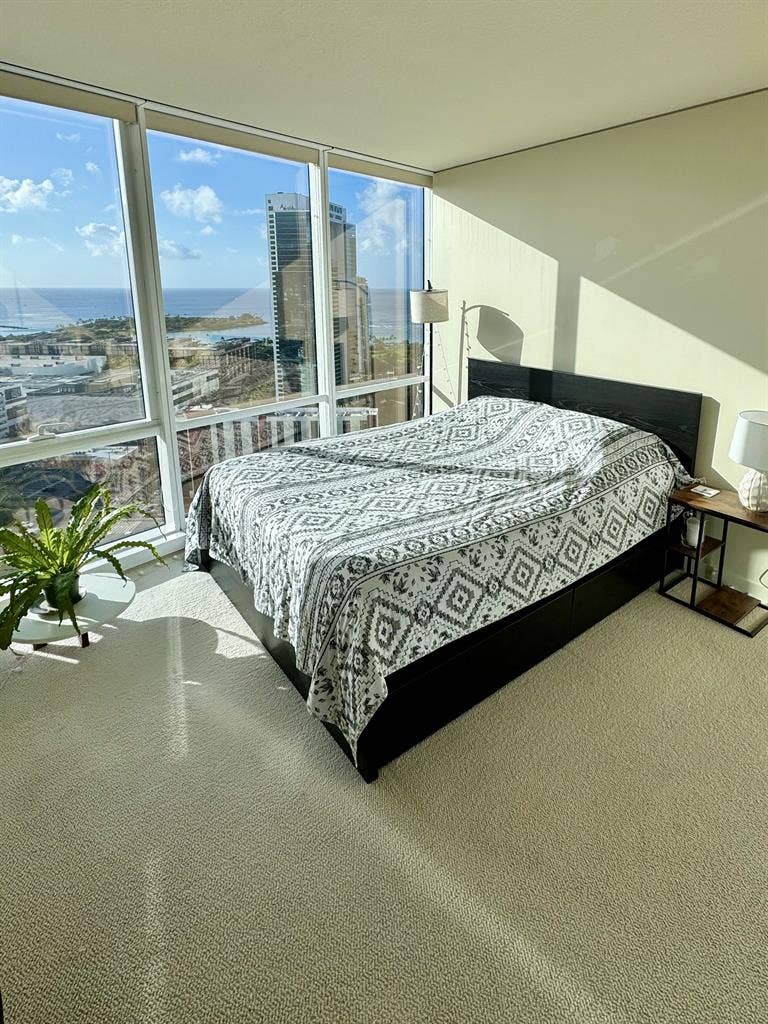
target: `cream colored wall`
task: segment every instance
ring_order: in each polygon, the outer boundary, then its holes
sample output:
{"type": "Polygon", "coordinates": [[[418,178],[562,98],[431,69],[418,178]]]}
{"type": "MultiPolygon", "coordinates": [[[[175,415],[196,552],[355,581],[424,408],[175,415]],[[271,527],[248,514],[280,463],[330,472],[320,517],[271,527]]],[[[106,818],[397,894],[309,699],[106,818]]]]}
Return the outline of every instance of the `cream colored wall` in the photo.
{"type": "MultiPolygon", "coordinates": [[[[467,354],[703,393],[705,400],[696,470],[716,486],[735,486],[743,471],[726,457],[734,421],[741,408],[768,408],[768,91],[440,173],[434,179],[433,282],[450,290],[452,320],[439,326],[435,357],[436,408],[465,396],[467,354]]],[[[759,594],[758,575],[768,567],[768,546],[763,535],[735,529],[729,544],[728,570],[731,581],[759,594]]]]}

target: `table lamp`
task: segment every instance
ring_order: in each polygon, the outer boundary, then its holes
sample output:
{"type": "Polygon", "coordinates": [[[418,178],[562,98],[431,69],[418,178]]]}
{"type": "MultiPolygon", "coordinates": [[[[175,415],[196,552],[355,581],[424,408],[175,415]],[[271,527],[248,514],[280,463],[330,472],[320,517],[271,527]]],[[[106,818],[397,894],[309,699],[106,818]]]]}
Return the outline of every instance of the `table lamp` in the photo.
{"type": "Polygon", "coordinates": [[[429,411],[431,412],[432,404],[431,395],[433,359],[433,324],[437,322],[445,322],[449,320],[448,297],[447,290],[434,289],[428,280],[426,290],[410,290],[411,319],[414,324],[429,324],[428,368],[427,373],[430,393],[429,402],[429,411]]]}
{"type": "Polygon", "coordinates": [[[768,411],[748,410],[740,413],[737,419],[729,452],[730,459],[748,468],[738,488],[739,499],[744,507],[756,512],[768,512],[768,411]]]}

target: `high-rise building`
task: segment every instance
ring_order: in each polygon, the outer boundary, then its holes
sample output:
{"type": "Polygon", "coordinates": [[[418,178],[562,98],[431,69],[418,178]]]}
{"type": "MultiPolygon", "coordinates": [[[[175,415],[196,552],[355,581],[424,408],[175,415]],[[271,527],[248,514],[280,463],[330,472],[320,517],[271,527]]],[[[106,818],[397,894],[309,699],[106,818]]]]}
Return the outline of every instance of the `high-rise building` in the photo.
{"type": "Polygon", "coordinates": [[[367,380],[373,377],[372,357],[370,327],[370,299],[369,286],[366,278],[357,276],[356,281],[357,285],[356,294],[357,332],[357,359],[360,375],[367,380]]]}
{"type": "MultiPolygon", "coordinates": [[[[269,242],[273,313],[275,329],[275,373],[277,398],[314,387],[314,375],[309,383],[307,375],[315,372],[315,329],[313,307],[310,198],[296,193],[278,193],[266,196],[268,238],[269,242]]],[[[357,274],[356,226],[347,220],[347,209],[336,204],[329,204],[331,283],[331,293],[336,384],[368,380],[371,376],[369,291],[367,281],[357,274]]]]}
{"type": "Polygon", "coordinates": [[[347,220],[347,210],[343,207],[332,202],[329,206],[330,248],[335,363],[337,384],[354,383],[371,379],[371,367],[369,325],[369,297],[367,281],[357,275],[357,242],[355,225],[347,220]]]}
{"type": "Polygon", "coordinates": [[[315,356],[315,330],[312,265],[311,218],[309,198],[297,193],[275,193],[266,196],[268,242],[269,246],[274,332],[275,392],[278,399],[315,388],[316,365],[315,356]]]}

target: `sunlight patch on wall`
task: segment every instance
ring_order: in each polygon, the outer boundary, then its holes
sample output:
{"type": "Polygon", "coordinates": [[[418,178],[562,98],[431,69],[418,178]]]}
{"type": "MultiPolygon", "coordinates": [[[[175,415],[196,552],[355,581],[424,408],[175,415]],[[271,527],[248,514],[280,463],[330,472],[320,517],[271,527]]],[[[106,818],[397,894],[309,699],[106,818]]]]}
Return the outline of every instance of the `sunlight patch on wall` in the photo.
{"type": "Polygon", "coordinates": [[[435,278],[434,285],[449,289],[451,319],[436,331],[434,368],[437,410],[466,399],[466,360],[468,356],[516,361],[535,366],[551,366],[554,342],[558,265],[553,258],[438,196],[433,196],[433,244],[440,253],[439,277],[435,278]],[[483,256],[473,260],[472,253],[483,256]],[[468,308],[462,316],[464,301],[468,308]]]}
{"type": "MultiPolygon", "coordinates": [[[[744,471],[727,457],[737,413],[746,408],[768,409],[768,344],[762,367],[753,365],[754,359],[743,359],[672,324],[582,276],[580,283],[575,369],[577,373],[700,393],[704,394],[696,469],[714,487],[735,489],[744,471]]],[[[766,567],[765,553],[743,532],[735,531],[729,540],[728,557],[729,579],[742,589],[756,591],[753,582],[766,567]]]]}

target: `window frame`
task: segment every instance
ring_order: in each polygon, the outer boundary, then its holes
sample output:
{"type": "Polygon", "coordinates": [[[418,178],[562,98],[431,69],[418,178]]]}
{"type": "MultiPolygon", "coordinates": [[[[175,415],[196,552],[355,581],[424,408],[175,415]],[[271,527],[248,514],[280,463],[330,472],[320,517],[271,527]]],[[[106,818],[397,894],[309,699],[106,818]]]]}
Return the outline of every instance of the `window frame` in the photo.
{"type": "MultiPolygon", "coordinates": [[[[113,127],[145,417],[36,439],[17,439],[0,445],[0,468],[69,454],[110,444],[154,438],[157,448],[165,525],[135,535],[137,539],[154,541],[164,554],[183,547],[185,520],[178,432],[309,406],[318,406],[320,439],[337,435],[337,402],[364,394],[423,384],[426,416],[431,413],[432,390],[428,371],[346,385],[335,384],[330,250],[329,169],[349,170],[423,187],[423,251],[424,282],[431,276],[432,246],[432,175],[420,169],[376,160],[324,145],[188,111],[22,69],[0,62],[0,93],[4,96],[110,117],[113,127]],[[177,418],[173,401],[147,135],[148,130],[172,131],[174,122],[189,139],[208,138],[268,156],[281,155],[306,162],[309,172],[317,381],[316,393],[284,400],[237,407],[188,420],[177,418]]],[[[146,559],[138,550],[124,560],[130,566],[146,559]]],[[[429,366],[429,338],[424,332],[425,367],[429,366]]]]}
{"type": "MultiPolygon", "coordinates": [[[[432,190],[423,184],[420,175],[403,169],[399,178],[392,165],[379,164],[346,155],[334,150],[328,150],[324,155],[323,174],[324,186],[322,215],[330,233],[330,188],[329,171],[338,170],[367,177],[377,177],[423,188],[422,218],[423,258],[423,280],[420,287],[424,288],[431,275],[432,190]]],[[[429,333],[425,328],[423,335],[423,372],[406,374],[395,377],[375,378],[353,384],[336,385],[333,369],[333,312],[330,300],[327,305],[328,319],[326,327],[330,337],[330,359],[333,426],[330,436],[337,432],[336,403],[340,400],[364,394],[392,389],[403,386],[424,384],[425,406],[423,416],[430,415],[432,406],[431,387],[428,383],[430,360],[430,342],[429,333]]],[[[326,274],[329,296],[331,287],[330,240],[327,234],[323,251],[323,256],[327,264],[326,274]]]]}

